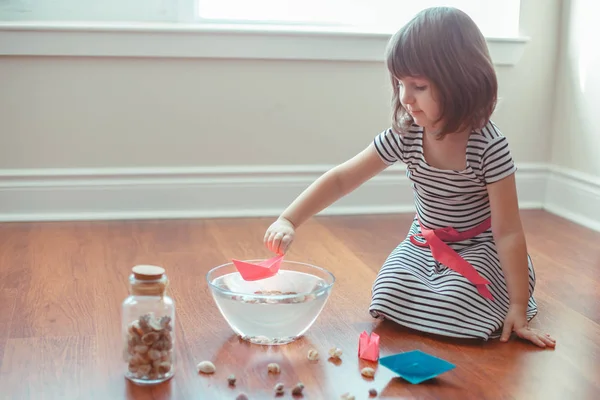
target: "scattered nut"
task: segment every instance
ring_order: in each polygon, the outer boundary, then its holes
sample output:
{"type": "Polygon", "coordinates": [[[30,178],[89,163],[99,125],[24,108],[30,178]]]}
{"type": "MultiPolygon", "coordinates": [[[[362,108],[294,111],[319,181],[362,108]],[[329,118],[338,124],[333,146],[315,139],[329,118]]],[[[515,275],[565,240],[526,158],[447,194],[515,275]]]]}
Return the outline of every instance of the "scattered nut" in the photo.
{"type": "Polygon", "coordinates": [[[229,385],[231,386],[235,386],[236,382],[236,378],[234,374],[231,374],[227,379],[229,385]]]}
{"type": "Polygon", "coordinates": [[[269,363],[267,368],[269,373],[279,374],[280,372],[280,366],[276,363],[269,363]]]}
{"type": "Polygon", "coordinates": [[[236,398],[236,400],[248,400],[248,396],[246,394],[243,393],[239,394],[236,398]]]}
{"type": "Polygon", "coordinates": [[[355,400],[355,396],[349,393],[344,393],[341,397],[341,399],[346,400],[355,400]]]}
{"type": "Polygon", "coordinates": [[[333,358],[340,358],[342,354],[342,350],[336,347],[334,347],[329,350],[329,355],[333,358]]]}
{"type": "Polygon", "coordinates": [[[128,371],[127,376],[139,379],[148,379],[152,380],[161,379],[168,376],[172,370],[172,357],[173,339],[169,332],[172,329],[170,325],[171,319],[167,316],[157,319],[152,313],[148,313],[141,316],[136,320],[129,324],[125,340],[125,346],[124,359],[128,364],[128,371]]]}
{"type": "Polygon", "coordinates": [[[301,395],[303,391],[304,387],[303,383],[299,382],[292,388],[292,395],[301,395]]]}
{"type": "Polygon", "coordinates": [[[376,397],[378,394],[377,390],[373,388],[369,389],[369,396],[372,397],[376,397]]]}
{"type": "Polygon", "coordinates": [[[282,383],[277,383],[274,388],[274,390],[276,395],[283,395],[284,393],[284,384],[282,383]]]}
{"type": "Polygon", "coordinates": [[[373,368],[369,367],[364,367],[361,371],[361,375],[365,376],[366,377],[374,377],[375,373],[375,371],[373,368]]]}
{"type": "Polygon", "coordinates": [[[309,360],[314,361],[318,360],[319,358],[319,354],[317,350],[313,349],[312,349],[308,351],[308,355],[307,356],[309,360]]]}
{"type": "Polygon", "coordinates": [[[216,367],[215,366],[212,362],[208,361],[201,361],[197,366],[198,371],[207,374],[211,374],[215,372],[216,371],[216,367]]]}

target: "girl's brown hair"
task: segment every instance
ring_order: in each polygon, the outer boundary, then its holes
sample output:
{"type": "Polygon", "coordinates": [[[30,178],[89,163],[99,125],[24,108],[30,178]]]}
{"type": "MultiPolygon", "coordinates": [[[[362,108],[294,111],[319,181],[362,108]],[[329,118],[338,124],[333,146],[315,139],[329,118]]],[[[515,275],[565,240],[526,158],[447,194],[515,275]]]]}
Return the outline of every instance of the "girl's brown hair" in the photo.
{"type": "Polygon", "coordinates": [[[401,104],[398,84],[398,80],[405,77],[425,77],[435,85],[436,99],[440,107],[440,121],[444,122],[438,134],[440,138],[449,133],[461,131],[465,129],[480,129],[488,122],[495,108],[497,99],[497,79],[484,36],[474,22],[466,13],[451,7],[433,7],[421,11],[392,37],[387,47],[387,64],[393,87],[393,101],[392,129],[401,134],[406,132],[414,121],[401,104]]]}

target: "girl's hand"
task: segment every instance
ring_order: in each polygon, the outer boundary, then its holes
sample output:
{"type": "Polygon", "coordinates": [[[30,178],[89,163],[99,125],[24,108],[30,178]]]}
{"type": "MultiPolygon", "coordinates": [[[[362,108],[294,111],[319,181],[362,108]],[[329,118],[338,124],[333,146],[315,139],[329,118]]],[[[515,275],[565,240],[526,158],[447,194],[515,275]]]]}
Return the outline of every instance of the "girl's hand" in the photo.
{"type": "Polygon", "coordinates": [[[280,217],[273,223],[271,225],[267,230],[264,237],[264,243],[269,250],[277,254],[285,254],[294,239],[295,229],[292,223],[283,217],[280,217]]]}
{"type": "Polygon", "coordinates": [[[556,341],[547,334],[534,329],[529,328],[526,315],[526,307],[518,306],[510,306],[510,307],[505,320],[502,334],[500,340],[502,342],[507,342],[512,331],[516,333],[518,337],[530,341],[538,346],[543,348],[548,347],[555,348],[556,341]]]}

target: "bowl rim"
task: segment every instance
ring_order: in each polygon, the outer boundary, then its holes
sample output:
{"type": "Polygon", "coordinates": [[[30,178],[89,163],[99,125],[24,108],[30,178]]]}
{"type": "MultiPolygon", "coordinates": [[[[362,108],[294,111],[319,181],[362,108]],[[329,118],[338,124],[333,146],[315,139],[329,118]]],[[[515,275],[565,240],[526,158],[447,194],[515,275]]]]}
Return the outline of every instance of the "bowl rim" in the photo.
{"type": "MultiPolygon", "coordinates": [[[[283,260],[282,263],[301,265],[306,266],[318,270],[327,275],[331,278],[331,282],[316,290],[302,292],[298,292],[294,294],[268,295],[263,295],[251,293],[247,293],[225,290],[215,285],[209,280],[209,276],[212,272],[224,267],[235,264],[231,261],[211,268],[205,275],[205,280],[211,289],[225,295],[244,296],[251,296],[252,298],[269,299],[288,299],[295,298],[302,295],[306,295],[319,294],[327,291],[333,286],[336,281],[336,278],[334,274],[324,268],[304,262],[288,260],[283,260]]],[[[242,260],[246,262],[259,262],[267,260],[265,259],[254,259],[250,260],[242,260]]]]}

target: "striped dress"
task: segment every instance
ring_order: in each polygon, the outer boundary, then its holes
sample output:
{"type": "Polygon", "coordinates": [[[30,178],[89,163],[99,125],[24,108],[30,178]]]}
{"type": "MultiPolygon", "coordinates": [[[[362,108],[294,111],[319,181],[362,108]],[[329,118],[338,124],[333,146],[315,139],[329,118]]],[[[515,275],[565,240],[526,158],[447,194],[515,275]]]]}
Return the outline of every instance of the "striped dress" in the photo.
{"type": "MultiPolygon", "coordinates": [[[[492,183],[508,176],[516,171],[506,138],[492,121],[483,129],[472,132],[468,141],[466,156],[467,166],[463,171],[443,170],[431,166],[426,162],[423,151],[423,129],[415,124],[405,136],[397,135],[389,129],[379,134],[373,142],[382,160],[389,165],[399,161],[407,166],[406,174],[412,186],[417,212],[407,236],[391,253],[381,268],[372,287],[372,300],[368,311],[375,318],[384,318],[416,330],[450,337],[490,339],[499,337],[509,306],[509,299],[505,280],[494,241],[491,228],[471,239],[446,243],[490,282],[489,288],[494,300],[484,298],[472,283],[458,273],[435,260],[429,247],[421,247],[410,242],[410,236],[421,232],[419,220],[424,228],[435,229],[451,226],[460,232],[477,226],[492,215],[485,183],[492,183]]],[[[538,313],[534,297],[535,275],[531,259],[528,255],[529,273],[529,299],[527,317],[529,321],[538,313]]]]}

